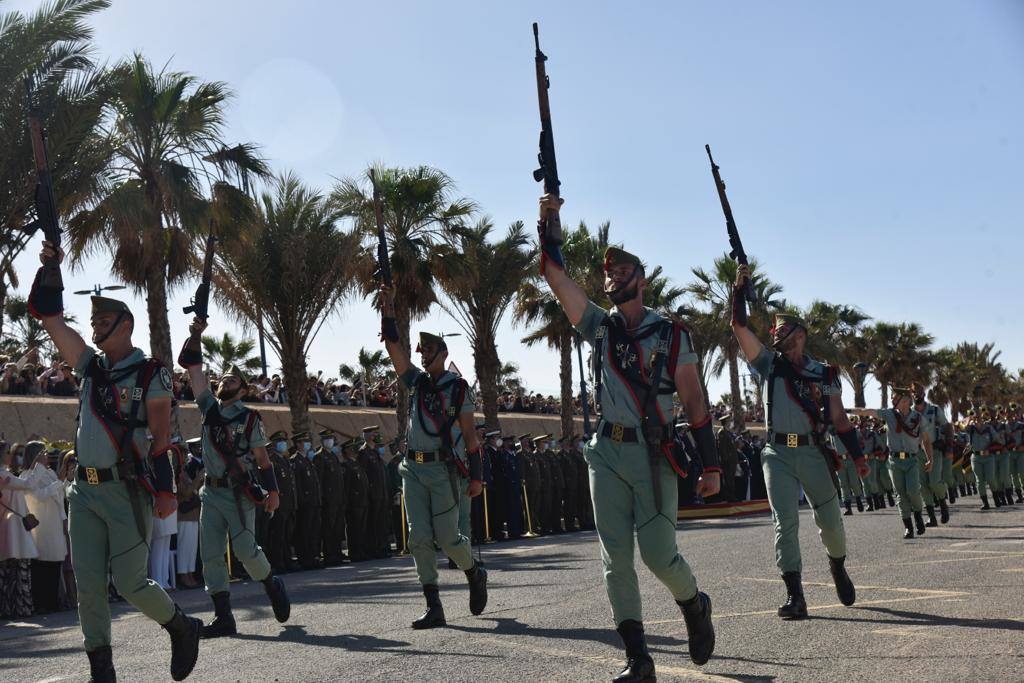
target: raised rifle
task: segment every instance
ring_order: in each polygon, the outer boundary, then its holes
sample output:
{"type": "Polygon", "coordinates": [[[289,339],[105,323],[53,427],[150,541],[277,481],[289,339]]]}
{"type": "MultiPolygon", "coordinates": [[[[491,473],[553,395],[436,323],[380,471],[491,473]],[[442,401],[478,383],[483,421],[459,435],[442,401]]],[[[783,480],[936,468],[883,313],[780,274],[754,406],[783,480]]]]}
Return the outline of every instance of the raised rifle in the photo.
{"type": "MultiPolygon", "coordinates": [[[[538,160],[540,165],[533,173],[534,180],[538,182],[543,181],[545,194],[558,197],[560,193],[560,181],[558,176],[554,145],[548,91],[551,83],[546,73],[545,63],[547,56],[540,50],[538,24],[533,22],[533,32],[535,40],[535,67],[541,125],[538,160]]],[[[558,212],[548,212],[545,227],[545,240],[548,245],[559,246],[564,242],[558,212]]]]}
{"type": "MultiPolygon", "coordinates": [[[[714,162],[709,145],[705,144],[705,148],[711,164],[712,171],[723,212],[725,216],[728,235],[731,250],[728,256],[741,265],[748,265],[748,259],[743,247],[725,190],[726,186],[720,175],[719,166],[714,162]]],[[[755,300],[755,291],[751,280],[747,279],[744,291],[745,298],[752,304],[755,300]]]]}
{"type": "MultiPolygon", "coordinates": [[[[61,230],[59,226],[57,208],[45,142],[45,134],[39,109],[34,100],[30,80],[26,78],[25,82],[29,130],[37,177],[34,202],[36,219],[24,226],[24,231],[30,234],[41,228],[44,235],[44,239],[52,244],[55,251],[59,250],[61,242],[61,230]]],[[[44,258],[42,278],[40,284],[46,287],[63,290],[59,256],[44,258]]]]}
{"type": "Polygon", "coordinates": [[[375,274],[382,283],[389,287],[392,287],[392,274],[382,211],[379,189],[376,179],[375,171],[371,168],[369,175],[373,190],[373,202],[378,241],[377,252],[377,270],[375,274]]]}
{"type": "Polygon", "coordinates": [[[193,314],[205,320],[209,317],[208,312],[216,239],[211,221],[209,234],[206,241],[206,245],[202,278],[194,296],[191,305],[183,308],[183,312],[187,314],[193,314]]]}

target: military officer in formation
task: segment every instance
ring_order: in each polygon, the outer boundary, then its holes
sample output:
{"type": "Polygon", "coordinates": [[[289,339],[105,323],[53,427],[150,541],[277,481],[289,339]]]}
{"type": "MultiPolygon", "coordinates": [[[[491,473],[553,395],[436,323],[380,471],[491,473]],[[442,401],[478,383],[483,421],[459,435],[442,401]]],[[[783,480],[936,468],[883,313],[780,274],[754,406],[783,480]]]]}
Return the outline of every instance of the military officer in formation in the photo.
{"type": "Polygon", "coordinates": [[[285,623],[290,616],[290,603],[283,580],[272,572],[271,566],[255,538],[255,511],[258,504],[268,513],[274,513],[279,506],[278,483],[266,447],[269,443],[259,413],[243,404],[248,392],[248,379],[234,364],[219,378],[216,397],[212,392],[203,366],[201,335],[206,326],[206,319],[196,317],[190,326],[190,334],[178,358],[179,364],[187,369],[202,418],[202,450],[206,481],[201,492],[200,549],[207,592],[214,604],[215,618],[202,632],[203,639],[236,635],[237,627],[230,603],[229,579],[226,558],[229,537],[234,556],[238,558],[251,578],[262,583],[278,622],[285,623]]]}
{"type": "Polygon", "coordinates": [[[370,506],[369,484],[365,470],[359,462],[359,452],[362,445],[362,439],[357,437],[347,440],[342,447],[345,488],[345,511],[346,533],[348,544],[348,555],[351,562],[360,562],[371,559],[372,555],[368,536],[368,517],[370,506]]]}
{"type": "Polygon", "coordinates": [[[297,496],[293,472],[288,456],[289,449],[287,432],[280,430],[270,435],[269,439],[271,443],[270,457],[278,484],[280,505],[268,522],[268,528],[266,553],[274,574],[284,574],[292,568],[291,539],[294,529],[294,521],[297,502],[297,496]]]}
{"type": "Polygon", "coordinates": [[[385,458],[390,459],[390,454],[380,432],[378,424],[362,428],[363,443],[358,453],[357,459],[366,477],[368,492],[366,545],[369,559],[380,559],[390,556],[390,512],[391,498],[387,479],[385,458]]]}
{"type": "Polygon", "coordinates": [[[593,348],[595,393],[603,412],[596,432],[585,448],[605,579],[615,625],[626,649],[626,665],[615,681],[654,681],[655,667],[646,645],[638,581],[634,566],[634,548],[638,543],[643,561],[669,591],[683,615],[687,631],[690,659],[699,666],[709,661],[715,642],[710,598],[699,590],[691,568],[678,551],[675,535],[678,493],[675,474],[679,467],[672,457],[673,407],[672,395],[677,393],[698,434],[697,445],[705,469],[699,485],[700,494],[709,496],[718,492],[720,471],[714,436],[695,365],[697,358],[686,330],[644,307],[645,269],[639,258],[620,248],[607,249],[604,264],[605,290],[615,307],[608,312],[589,300],[584,290],[566,274],[559,242],[547,227],[556,224],[563,199],[547,194],[540,202],[539,232],[543,275],[572,325],[593,348]]]}
{"type": "Polygon", "coordinates": [[[147,578],[148,546],[154,515],[162,519],[177,511],[176,489],[170,449],[172,380],[169,370],[131,343],[136,320],[125,303],[104,297],[92,297],[91,325],[93,349],[64,321],[59,269],[64,252],[45,240],[40,257],[43,264],[33,281],[28,300],[29,313],[38,319],[64,360],[75,367],[75,376],[82,378],[80,416],[76,433],[77,473],[69,494],[69,531],[78,596],[78,613],[93,682],[116,681],[111,645],[111,621],[107,590],[109,578],[123,598],[169,632],[171,643],[171,675],[175,681],[185,680],[197,661],[202,621],[185,615],[160,586],[147,578]],[[56,261],[56,279],[49,265],[56,261]],[[143,455],[137,462],[134,451],[143,455]]]}
{"type": "Polygon", "coordinates": [[[321,486],[322,499],[321,512],[321,540],[320,549],[322,553],[324,566],[339,566],[345,558],[343,548],[346,534],[345,507],[345,479],[340,446],[338,442],[338,436],[331,428],[324,428],[319,433],[321,445],[316,452],[314,461],[321,486]]]}
{"type": "Polygon", "coordinates": [[[301,569],[311,570],[321,566],[319,557],[322,540],[321,535],[322,489],[316,466],[313,461],[316,456],[310,433],[305,431],[293,434],[292,439],[294,450],[290,460],[293,472],[297,496],[297,504],[292,542],[301,569]]]}

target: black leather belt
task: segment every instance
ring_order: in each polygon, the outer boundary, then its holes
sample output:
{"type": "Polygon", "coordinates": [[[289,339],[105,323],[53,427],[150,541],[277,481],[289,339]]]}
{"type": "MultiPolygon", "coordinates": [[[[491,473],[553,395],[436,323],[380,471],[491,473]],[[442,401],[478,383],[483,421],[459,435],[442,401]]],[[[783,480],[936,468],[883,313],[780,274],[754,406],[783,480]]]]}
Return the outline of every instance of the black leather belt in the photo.
{"type": "Polygon", "coordinates": [[[214,488],[231,488],[232,484],[229,478],[227,477],[218,478],[207,475],[205,478],[205,484],[214,488]]]}
{"type": "Polygon", "coordinates": [[[901,460],[907,459],[916,455],[915,453],[903,452],[891,452],[890,457],[901,460]]]}
{"type": "Polygon", "coordinates": [[[419,464],[434,462],[444,462],[446,459],[442,453],[438,451],[413,451],[411,450],[406,452],[406,459],[419,464]]]}
{"type": "Polygon", "coordinates": [[[811,441],[809,436],[805,434],[781,433],[773,433],[771,442],[776,445],[781,445],[792,448],[811,445],[811,441]]]}
{"type": "Polygon", "coordinates": [[[77,480],[86,482],[91,485],[96,485],[105,482],[117,479],[115,475],[115,468],[96,468],[79,466],[77,469],[77,480]]]}
{"type": "Polygon", "coordinates": [[[602,423],[600,431],[601,435],[608,438],[617,443],[638,443],[638,430],[633,427],[628,427],[604,421],[602,423]]]}

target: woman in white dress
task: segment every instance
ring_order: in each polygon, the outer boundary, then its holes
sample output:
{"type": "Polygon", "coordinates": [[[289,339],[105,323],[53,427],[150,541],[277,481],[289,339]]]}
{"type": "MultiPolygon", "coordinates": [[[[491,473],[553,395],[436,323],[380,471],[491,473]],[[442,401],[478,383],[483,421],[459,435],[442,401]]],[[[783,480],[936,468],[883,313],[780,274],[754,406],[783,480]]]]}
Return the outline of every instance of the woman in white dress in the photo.
{"type": "Polygon", "coordinates": [[[39,555],[31,534],[23,525],[24,516],[29,514],[24,494],[31,486],[11,472],[12,455],[5,443],[0,442],[0,518],[0,619],[32,616],[33,612],[30,561],[39,555]]]}
{"type": "MultiPolygon", "coordinates": [[[[37,614],[51,613],[59,609],[61,566],[67,555],[67,546],[64,530],[64,523],[67,518],[64,505],[64,484],[49,465],[45,443],[31,440],[25,447],[25,469],[19,477],[32,488],[26,492],[26,500],[29,511],[39,520],[39,524],[31,531],[39,555],[31,561],[33,603],[37,614]]],[[[58,451],[52,455],[60,455],[58,451]]]]}

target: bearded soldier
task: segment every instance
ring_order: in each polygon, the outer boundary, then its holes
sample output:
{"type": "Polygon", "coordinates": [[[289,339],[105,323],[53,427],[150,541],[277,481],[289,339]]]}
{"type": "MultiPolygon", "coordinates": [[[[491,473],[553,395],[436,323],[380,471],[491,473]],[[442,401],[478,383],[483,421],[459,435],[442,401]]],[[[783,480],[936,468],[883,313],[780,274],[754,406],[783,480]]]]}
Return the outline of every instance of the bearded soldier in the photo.
{"type": "Polygon", "coordinates": [[[204,319],[197,316],[190,327],[190,333],[177,362],[188,370],[198,407],[203,417],[202,446],[206,477],[201,494],[200,545],[206,589],[215,607],[215,620],[203,629],[203,638],[211,638],[236,635],[237,629],[230,603],[229,579],[225,557],[229,537],[232,552],[239,559],[251,578],[262,583],[278,622],[285,623],[290,616],[290,602],[282,579],[272,573],[271,566],[255,538],[255,513],[257,504],[270,514],[280,506],[278,483],[266,447],[269,443],[259,413],[242,404],[248,392],[247,377],[233,364],[220,377],[216,398],[210,391],[208,379],[202,369],[201,333],[207,327],[204,319]]]}
{"type": "Polygon", "coordinates": [[[834,427],[836,439],[844,446],[860,477],[868,476],[870,470],[864,459],[859,439],[843,408],[839,371],[804,354],[808,336],[806,323],[798,316],[778,314],[772,332],[772,351],[765,347],[747,325],[746,301],[743,292],[749,278],[749,268],[741,265],[738,269],[733,295],[732,328],[744,356],[757,373],[764,390],[767,443],[762,453],[762,465],[775,526],[776,561],[787,589],[787,602],[777,610],[782,619],[804,619],[808,615],[801,580],[802,564],[798,536],[800,489],[805,493],[827,552],[830,570],[837,593],[842,603],[848,606],[855,602],[855,588],[844,566],[847,553],[846,538],[834,483],[835,453],[825,447],[824,440],[829,426],[834,427]]]}
{"type": "Polygon", "coordinates": [[[697,666],[708,662],[715,645],[711,599],[699,589],[690,567],[677,549],[676,535],[679,465],[672,454],[673,394],[677,392],[697,433],[698,447],[706,470],[697,487],[703,496],[718,493],[720,469],[710,417],[706,409],[689,332],[642,305],[646,272],[639,258],[619,248],[608,248],[604,262],[605,289],[615,308],[608,312],[589,299],[583,289],[566,274],[558,240],[547,228],[557,223],[562,199],[548,194],[540,202],[541,270],[572,325],[593,347],[595,391],[602,419],[584,453],[588,462],[596,524],[601,547],[605,581],[615,624],[625,646],[627,663],[615,681],[654,681],[655,669],[645,641],[638,581],[634,566],[634,534],[644,563],[669,590],[685,617],[690,658],[697,666]]]}
{"type": "MultiPolygon", "coordinates": [[[[108,575],[119,593],[141,612],[167,629],[171,639],[171,675],[177,682],[187,677],[196,663],[202,621],[186,616],[159,585],[147,579],[148,542],[155,514],[161,520],[176,512],[177,502],[170,441],[172,381],[169,370],[133,345],[134,316],[123,302],[101,297],[92,297],[92,339],[99,353],[63,320],[62,289],[49,282],[46,264],[37,273],[28,298],[29,313],[38,318],[65,361],[75,367],[75,374],[82,379],[79,418],[76,435],[77,473],[69,494],[69,525],[74,573],[77,584],[79,617],[93,682],[116,681],[111,648],[111,621],[108,600],[108,575]],[[147,445],[147,427],[153,441],[147,445]]],[[[63,252],[44,240],[41,260],[62,262],[63,252]]]]}
{"type": "Polygon", "coordinates": [[[878,417],[886,423],[886,434],[889,451],[888,469],[896,495],[896,502],[901,514],[905,530],[903,539],[913,539],[915,528],[918,535],[923,535],[926,529],[923,517],[923,503],[918,459],[923,451],[925,459],[924,472],[930,473],[934,465],[932,440],[926,428],[924,416],[913,408],[913,391],[909,388],[892,387],[893,408],[881,409],[850,409],[854,414],[878,417]]]}
{"type": "Polygon", "coordinates": [[[411,405],[407,430],[407,451],[400,466],[407,511],[409,531],[408,543],[427,604],[427,611],[411,625],[420,630],[447,625],[439,594],[435,541],[465,574],[470,590],[470,610],[473,615],[481,615],[487,604],[487,572],[473,561],[470,541],[459,529],[460,490],[465,480],[469,498],[480,495],[482,488],[481,452],[474,428],[474,401],[471,390],[464,379],[445,369],[448,352],[443,337],[421,332],[418,348],[423,369],[414,366],[399,337],[394,310],[394,291],[385,285],[379,290],[382,307],[382,337],[399,379],[410,392],[411,405]]]}

